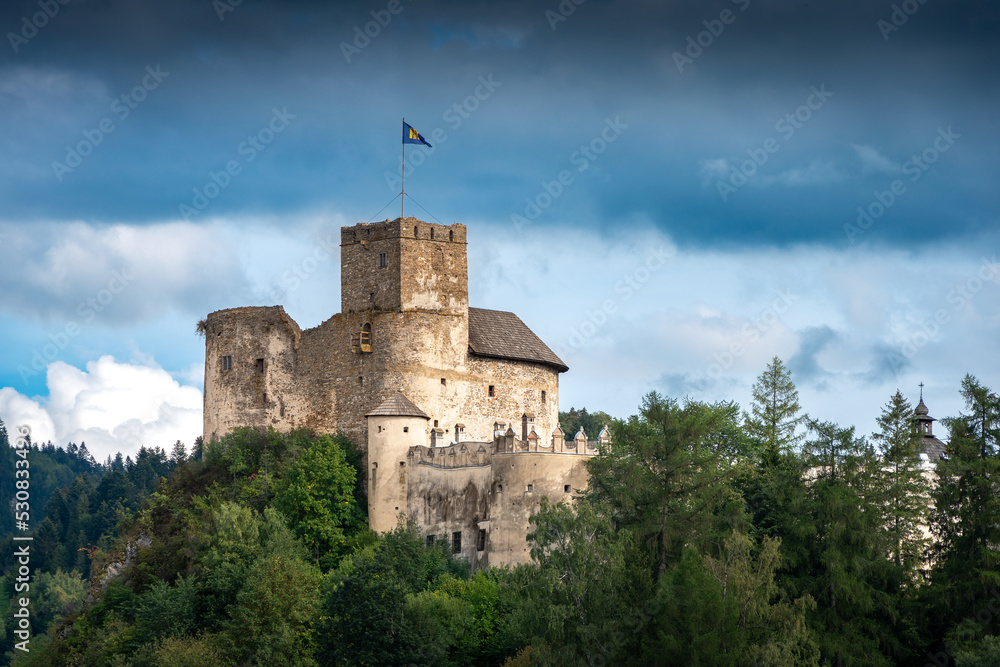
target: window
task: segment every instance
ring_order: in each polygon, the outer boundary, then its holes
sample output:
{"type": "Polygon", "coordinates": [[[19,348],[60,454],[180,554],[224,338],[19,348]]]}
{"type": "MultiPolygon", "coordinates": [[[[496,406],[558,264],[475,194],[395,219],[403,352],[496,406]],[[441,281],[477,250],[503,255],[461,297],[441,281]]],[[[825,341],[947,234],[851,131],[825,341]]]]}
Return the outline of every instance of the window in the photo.
{"type": "Polygon", "coordinates": [[[528,484],[527,487],[527,492],[529,493],[533,492],[533,486],[532,484],[528,484]]]}
{"type": "Polygon", "coordinates": [[[503,492],[503,488],[502,484],[499,484],[497,487],[497,491],[498,493],[502,493],[503,492]]]}
{"type": "Polygon", "coordinates": [[[570,485],[564,485],[564,491],[565,493],[569,493],[571,490],[571,489],[570,485]]]}
{"type": "Polygon", "coordinates": [[[454,233],[453,231],[449,231],[449,241],[453,241],[454,239],[454,233]]]}
{"type": "Polygon", "coordinates": [[[414,228],[414,238],[419,237],[418,228],[416,225],[414,228]]]}
{"type": "Polygon", "coordinates": [[[400,461],[399,463],[400,467],[404,467],[405,465],[405,461],[400,461]]]}
{"type": "Polygon", "coordinates": [[[541,402],[544,406],[546,404],[546,400],[547,396],[545,390],[541,390],[541,402]]]}
{"type": "Polygon", "coordinates": [[[370,302],[373,303],[374,303],[375,299],[375,293],[373,292],[371,293],[370,294],[370,302]]]}
{"type": "Polygon", "coordinates": [[[430,230],[430,239],[433,240],[435,236],[434,230],[432,227],[430,230]]]}
{"type": "Polygon", "coordinates": [[[256,370],[258,375],[264,375],[264,359],[259,357],[256,361],[256,370]]]}
{"type": "Polygon", "coordinates": [[[387,265],[387,255],[384,251],[379,254],[379,268],[385,268],[387,265]]]}
{"type": "Polygon", "coordinates": [[[408,427],[406,426],[403,427],[403,432],[406,433],[408,433],[408,427]]]}
{"type": "Polygon", "coordinates": [[[484,551],[485,549],[486,533],[486,529],[480,529],[478,533],[477,551],[484,551]]]}
{"type": "Polygon", "coordinates": [[[228,371],[232,369],[232,356],[226,355],[221,357],[221,366],[223,371],[228,371]]]}
{"type": "Polygon", "coordinates": [[[495,389],[494,385],[489,385],[488,390],[488,396],[491,398],[495,397],[495,389]]]}
{"type": "Polygon", "coordinates": [[[358,376],[358,381],[359,385],[363,385],[363,376],[358,376]]]}
{"type": "Polygon", "coordinates": [[[453,553],[460,553],[462,546],[462,532],[458,531],[453,533],[452,544],[452,549],[453,553]]]}
{"type": "Polygon", "coordinates": [[[439,423],[438,420],[434,420],[434,428],[438,428],[439,423]]]}
{"type": "Polygon", "coordinates": [[[433,546],[435,540],[435,536],[433,535],[428,535],[426,538],[426,547],[430,548],[431,547],[433,546]]]}
{"type": "Polygon", "coordinates": [[[441,377],[440,382],[442,386],[446,386],[447,383],[446,378],[442,378],[441,377]]]}

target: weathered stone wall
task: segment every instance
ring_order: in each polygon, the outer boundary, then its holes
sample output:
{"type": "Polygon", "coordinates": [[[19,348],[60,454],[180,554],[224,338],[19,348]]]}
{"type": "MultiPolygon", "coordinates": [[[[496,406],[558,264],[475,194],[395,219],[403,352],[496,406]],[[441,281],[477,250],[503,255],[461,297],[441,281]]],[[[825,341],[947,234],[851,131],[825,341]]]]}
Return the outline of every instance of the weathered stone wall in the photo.
{"type": "Polygon", "coordinates": [[[468,304],[466,229],[464,225],[456,224],[448,226],[425,223],[413,217],[341,228],[341,278],[342,312],[346,313],[374,308],[382,310],[419,310],[462,315],[467,314],[468,304]],[[385,256],[384,267],[380,257],[383,252],[385,256]]]}
{"type": "Polygon", "coordinates": [[[540,508],[542,498],[547,496],[552,504],[571,500],[574,493],[587,487],[589,476],[585,465],[591,455],[585,454],[544,451],[495,452],[492,461],[492,476],[489,537],[487,547],[487,561],[492,564],[516,565],[530,562],[530,551],[526,538],[531,529],[528,518],[540,508]]]}
{"type": "Polygon", "coordinates": [[[234,427],[249,425],[263,426],[270,425],[286,429],[305,425],[312,410],[312,403],[304,398],[299,391],[300,383],[295,366],[296,352],[302,333],[297,325],[280,306],[235,308],[212,313],[207,318],[205,335],[206,345],[204,411],[203,417],[204,437],[210,440],[223,435],[234,427]],[[232,357],[232,369],[223,370],[223,356],[232,357]],[[258,372],[257,359],[264,359],[263,375],[258,372]]]}
{"type": "Polygon", "coordinates": [[[464,442],[445,447],[413,447],[409,457],[410,483],[407,495],[408,515],[416,521],[423,535],[446,541],[452,548],[455,532],[461,533],[460,550],[456,553],[465,559],[475,568],[486,567],[486,538],[480,551],[479,530],[487,530],[489,510],[489,494],[491,473],[490,458],[491,443],[464,442]]]}

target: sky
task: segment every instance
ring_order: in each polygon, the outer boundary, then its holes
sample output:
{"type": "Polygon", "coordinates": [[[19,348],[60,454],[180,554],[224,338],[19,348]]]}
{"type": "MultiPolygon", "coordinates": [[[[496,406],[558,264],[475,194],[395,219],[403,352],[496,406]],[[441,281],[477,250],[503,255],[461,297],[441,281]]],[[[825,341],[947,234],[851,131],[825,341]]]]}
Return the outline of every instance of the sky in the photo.
{"type": "Polygon", "coordinates": [[[961,379],[969,372],[989,387],[1000,387],[1000,276],[996,150],[1000,143],[1000,5],[985,1],[791,0],[461,2],[440,0],[353,2],[238,0],[14,0],[0,5],[0,386],[0,418],[57,444],[84,441],[96,457],[195,440],[201,429],[204,348],[194,324],[212,310],[279,303],[305,329],[339,312],[339,227],[398,216],[401,171],[406,174],[407,212],[429,222],[467,224],[471,305],[515,312],[571,366],[561,378],[560,406],[635,415],[647,392],[704,401],[735,400],[748,409],[753,382],[774,355],[785,360],[809,416],[872,432],[882,407],[898,388],[915,404],[921,390],[934,418],[959,415],[961,379]],[[409,146],[401,163],[401,119],[405,117],[434,147],[409,146]]]}

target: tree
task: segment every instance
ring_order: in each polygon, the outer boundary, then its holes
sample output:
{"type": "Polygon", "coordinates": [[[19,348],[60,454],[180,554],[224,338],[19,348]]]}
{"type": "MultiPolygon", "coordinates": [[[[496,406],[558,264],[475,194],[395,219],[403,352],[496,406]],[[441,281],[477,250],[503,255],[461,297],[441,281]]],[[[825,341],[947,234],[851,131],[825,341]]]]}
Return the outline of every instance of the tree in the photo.
{"type": "Polygon", "coordinates": [[[802,437],[796,434],[796,429],[806,417],[799,414],[798,392],[791,378],[790,372],[776,355],[752,387],[751,413],[744,417],[745,425],[749,434],[759,440],[762,445],[761,457],[765,463],[772,465],[776,464],[778,456],[789,451],[802,441],[802,437]]]}
{"type": "Polygon", "coordinates": [[[933,510],[931,514],[931,529],[937,540],[932,552],[937,559],[931,574],[937,598],[937,636],[945,635],[959,647],[983,634],[985,627],[973,621],[981,608],[996,604],[990,594],[1000,588],[1000,447],[1000,398],[971,375],[966,375],[962,383],[962,394],[968,412],[945,420],[951,436],[946,451],[947,460],[937,463],[937,486],[933,493],[933,510]],[[966,622],[955,626],[958,619],[966,622]]]}
{"type": "Polygon", "coordinates": [[[363,519],[353,494],[356,472],[347,462],[344,444],[350,445],[342,435],[334,438],[324,434],[315,442],[289,471],[286,479],[276,499],[276,505],[288,519],[293,531],[300,536],[313,553],[316,563],[327,560],[327,565],[332,565],[346,543],[346,534],[355,531],[363,525],[363,519]]]}
{"type": "Polygon", "coordinates": [[[180,465],[182,463],[187,460],[187,454],[185,445],[179,440],[177,440],[172,449],[170,459],[174,466],[180,465]]]}
{"type": "Polygon", "coordinates": [[[622,664],[629,655],[638,655],[648,618],[643,608],[654,592],[650,569],[631,532],[613,530],[611,521],[597,513],[589,502],[581,499],[571,506],[564,503],[553,505],[543,498],[540,511],[528,520],[535,529],[528,536],[532,559],[538,567],[520,571],[524,587],[517,614],[523,633],[546,660],[556,664],[622,664]]]}
{"type": "Polygon", "coordinates": [[[606,511],[617,529],[630,529],[642,544],[649,548],[657,580],[670,563],[679,559],[684,545],[694,540],[710,539],[714,510],[727,502],[735,494],[725,482],[731,471],[728,458],[719,454],[731,449],[718,441],[725,434],[735,431],[735,414],[730,403],[711,405],[690,401],[682,405],[653,392],[644,397],[639,416],[633,416],[627,422],[615,421],[613,441],[610,446],[589,461],[590,483],[588,495],[595,505],[606,511]]]}
{"type": "Polygon", "coordinates": [[[927,524],[929,498],[929,485],[924,475],[918,451],[922,437],[913,426],[913,408],[897,389],[877,420],[880,430],[871,437],[877,443],[880,457],[879,475],[882,498],[887,515],[883,528],[891,548],[891,554],[897,565],[912,575],[922,561],[928,542],[923,536],[923,529],[927,524]]]}

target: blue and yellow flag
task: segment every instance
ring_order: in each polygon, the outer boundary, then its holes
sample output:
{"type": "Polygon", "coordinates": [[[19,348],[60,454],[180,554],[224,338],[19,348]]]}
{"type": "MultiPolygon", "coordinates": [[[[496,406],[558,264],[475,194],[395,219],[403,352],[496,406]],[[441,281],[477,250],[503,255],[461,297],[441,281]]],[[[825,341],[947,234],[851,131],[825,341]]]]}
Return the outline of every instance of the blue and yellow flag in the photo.
{"type": "Polygon", "coordinates": [[[404,121],[403,124],[403,138],[402,140],[403,144],[411,143],[412,144],[423,144],[432,148],[432,145],[416,130],[404,121]]]}

